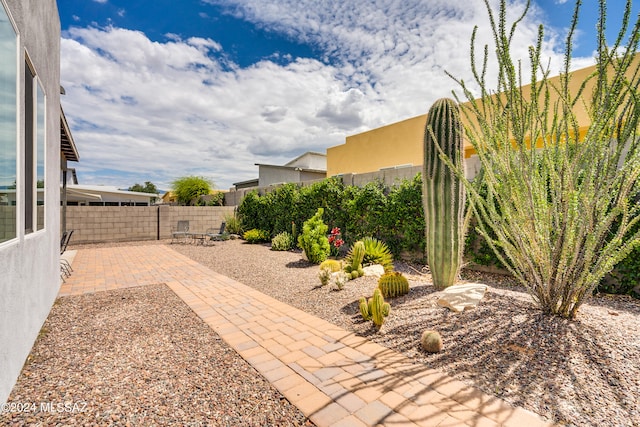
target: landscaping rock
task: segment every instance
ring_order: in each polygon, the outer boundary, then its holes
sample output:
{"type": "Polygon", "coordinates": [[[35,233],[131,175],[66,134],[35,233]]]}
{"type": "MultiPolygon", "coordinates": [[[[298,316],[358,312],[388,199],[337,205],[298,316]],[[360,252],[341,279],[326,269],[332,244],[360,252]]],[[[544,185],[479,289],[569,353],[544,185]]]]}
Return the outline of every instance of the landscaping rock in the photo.
{"type": "Polygon", "coordinates": [[[364,276],[371,276],[380,277],[385,273],[384,268],[382,265],[374,264],[375,265],[368,266],[363,268],[364,272],[364,276]]]}
{"type": "Polygon", "coordinates": [[[483,297],[488,287],[487,285],[475,283],[467,284],[455,285],[445,289],[438,301],[438,305],[448,308],[455,312],[460,312],[466,309],[475,308],[483,297]]]}

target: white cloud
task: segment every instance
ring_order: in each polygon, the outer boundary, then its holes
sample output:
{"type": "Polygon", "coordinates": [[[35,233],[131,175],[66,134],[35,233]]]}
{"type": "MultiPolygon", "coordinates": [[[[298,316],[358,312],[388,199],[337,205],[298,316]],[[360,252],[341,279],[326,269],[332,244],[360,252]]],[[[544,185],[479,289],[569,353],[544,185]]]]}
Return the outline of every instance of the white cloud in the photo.
{"type": "MultiPolygon", "coordinates": [[[[226,59],[224,47],[214,40],[194,37],[185,40],[170,34],[166,43],[153,42],[140,32],[116,28],[75,28],[62,37],[62,83],[68,93],[62,101],[82,158],[78,168],[82,182],[123,186],[148,180],[165,189],[173,178],[189,174],[208,175],[222,188],[257,175],[256,163],[282,164],[307,150],[324,151],[327,147],[343,143],[345,136],[425,113],[434,99],[449,95],[456,84],[444,74],[446,70],[469,81],[469,42],[473,25],[480,24],[479,43],[492,43],[482,1],[460,3],[449,0],[418,1],[380,0],[346,2],[303,0],[214,0],[236,15],[268,30],[285,33],[299,41],[311,43],[321,49],[331,61],[299,58],[284,66],[265,60],[244,69],[226,59]],[[120,181],[97,174],[100,169],[123,171],[120,181]]],[[[528,46],[535,42],[537,22],[526,20],[514,42],[518,54],[525,58],[528,46]]],[[[513,0],[508,11],[514,15],[522,9],[522,1],[513,0]]],[[[559,66],[558,56],[549,50],[555,62],[559,66]]]]}

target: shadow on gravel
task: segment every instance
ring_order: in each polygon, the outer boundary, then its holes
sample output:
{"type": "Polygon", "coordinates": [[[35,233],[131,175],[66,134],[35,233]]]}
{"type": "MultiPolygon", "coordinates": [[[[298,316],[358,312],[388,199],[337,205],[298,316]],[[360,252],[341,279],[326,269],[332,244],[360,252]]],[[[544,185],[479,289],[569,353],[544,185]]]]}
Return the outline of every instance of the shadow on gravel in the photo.
{"type": "Polygon", "coordinates": [[[318,266],[305,260],[300,259],[300,260],[288,262],[284,265],[288,268],[305,269],[309,268],[316,267],[318,266]]]}
{"type": "Polygon", "coordinates": [[[640,421],[633,390],[637,390],[633,361],[626,362],[624,349],[615,348],[616,342],[606,342],[602,337],[615,331],[594,330],[582,324],[579,319],[572,321],[544,314],[530,302],[488,292],[480,305],[475,309],[456,314],[440,307],[426,305],[424,300],[434,291],[432,287],[417,287],[407,296],[391,299],[391,314],[380,332],[362,324],[357,300],[342,307],[343,313],[353,315],[354,325],[357,334],[380,344],[393,343],[393,350],[406,354],[415,360],[459,378],[470,378],[486,392],[508,400],[518,406],[525,406],[535,398],[538,411],[558,422],[569,422],[575,425],[586,425],[595,420],[604,425],[608,424],[605,411],[598,415],[600,408],[613,406],[633,423],[640,421]],[[442,352],[434,354],[425,353],[420,346],[420,336],[425,329],[437,329],[442,336],[444,347],[442,352]],[[588,390],[597,382],[598,396],[588,390]],[[424,297],[422,302],[415,301],[418,294],[424,297]],[[401,320],[393,319],[397,315],[401,320]]]}

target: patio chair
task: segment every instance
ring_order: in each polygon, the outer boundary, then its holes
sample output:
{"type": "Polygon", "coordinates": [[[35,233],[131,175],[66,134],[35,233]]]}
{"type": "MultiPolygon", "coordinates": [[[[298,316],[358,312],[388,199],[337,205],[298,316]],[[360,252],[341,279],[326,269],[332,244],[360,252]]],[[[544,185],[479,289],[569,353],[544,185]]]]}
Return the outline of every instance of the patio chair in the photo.
{"type": "Polygon", "coordinates": [[[209,239],[210,240],[220,240],[224,233],[225,233],[226,223],[227,222],[222,222],[220,227],[218,231],[214,228],[210,228],[206,230],[205,234],[209,239]]]}
{"type": "MultiPolygon", "coordinates": [[[[70,263],[66,259],[60,258],[61,277],[64,283],[65,277],[69,277],[73,270],[70,263]]],[[[60,255],[62,256],[66,250],[74,230],[64,231],[61,237],[60,248],[60,255]]]]}
{"type": "Polygon", "coordinates": [[[182,242],[186,242],[190,236],[189,231],[189,220],[178,220],[176,228],[172,228],[172,239],[171,243],[182,241],[182,242]]]}

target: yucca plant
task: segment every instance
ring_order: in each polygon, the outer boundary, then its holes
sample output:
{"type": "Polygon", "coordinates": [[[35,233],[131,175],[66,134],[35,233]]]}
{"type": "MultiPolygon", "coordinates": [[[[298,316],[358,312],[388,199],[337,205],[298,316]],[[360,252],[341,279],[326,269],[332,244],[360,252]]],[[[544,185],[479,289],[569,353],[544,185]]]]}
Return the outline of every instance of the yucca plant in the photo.
{"type": "MultiPolygon", "coordinates": [[[[580,10],[580,1],[577,1],[566,43],[563,71],[556,85],[548,78],[550,70],[542,58],[544,35],[540,25],[537,45],[530,48],[529,61],[530,91],[523,91],[522,64],[511,56],[511,43],[519,20],[509,26],[505,21],[507,3],[502,0],[497,18],[486,1],[497,57],[497,94],[490,89],[486,80],[489,48],[485,47],[483,64],[479,69],[474,61],[475,29],[472,38],[471,65],[475,80],[473,89],[461,80],[457,80],[469,102],[462,112],[466,119],[466,136],[476,150],[482,166],[482,180],[488,190],[485,198],[478,193],[478,183],[465,182],[475,215],[479,222],[479,230],[508,270],[524,285],[543,311],[567,318],[574,318],[585,298],[591,295],[599,280],[640,243],[640,231],[632,231],[639,221],[638,182],[640,171],[640,145],[638,141],[640,62],[636,56],[640,34],[640,17],[630,26],[631,1],[626,1],[626,8],[617,38],[609,45],[605,39],[606,2],[601,0],[597,36],[598,45],[595,71],[583,81],[571,84],[572,42],[580,10]],[[588,128],[580,130],[575,110],[586,107],[590,121],[588,128]]],[[[457,174],[463,179],[463,171],[457,167],[457,174]]]]}

